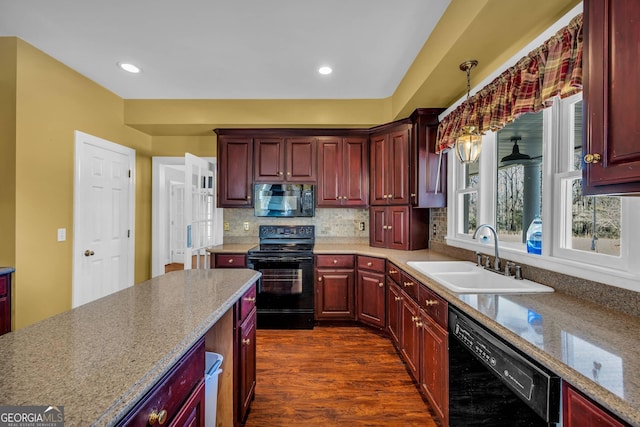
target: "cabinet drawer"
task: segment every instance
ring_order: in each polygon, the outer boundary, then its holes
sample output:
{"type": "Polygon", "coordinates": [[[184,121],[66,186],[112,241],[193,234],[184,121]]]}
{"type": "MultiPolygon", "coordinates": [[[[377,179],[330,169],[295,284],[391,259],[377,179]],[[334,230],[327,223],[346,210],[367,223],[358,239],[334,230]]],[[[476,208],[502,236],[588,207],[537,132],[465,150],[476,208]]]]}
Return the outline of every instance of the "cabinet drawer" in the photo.
{"type": "Polygon", "coordinates": [[[373,271],[383,273],[385,272],[385,260],[381,258],[370,257],[366,256],[358,256],[357,261],[358,269],[370,270],[373,271]]]}
{"type": "Polygon", "coordinates": [[[171,370],[136,406],[124,420],[119,423],[120,426],[148,426],[149,416],[155,411],[157,415],[163,410],[167,412],[166,422],[171,423],[178,413],[196,385],[204,379],[205,359],[205,352],[204,339],[201,339],[171,370]]]}
{"type": "Polygon", "coordinates": [[[257,289],[255,284],[239,299],[239,321],[242,322],[256,305],[256,295],[257,289]]]}
{"type": "Polygon", "coordinates": [[[326,268],[330,267],[335,268],[354,268],[354,255],[316,255],[316,267],[322,267],[326,268]]]}
{"type": "Polygon", "coordinates": [[[387,274],[396,284],[401,285],[400,270],[397,266],[392,263],[388,261],[387,261],[386,265],[387,269],[387,274]]]}
{"type": "Polygon", "coordinates": [[[7,295],[8,291],[8,284],[7,275],[2,275],[4,276],[0,276],[0,297],[3,297],[7,295]]]}
{"type": "Polygon", "coordinates": [[[447,329],[448,311],[448,307],[447,302],[438,296],[432,291],[424,285],[420,284],[419,287],[419,306],[439,325],[446,330],[447,329]]]}
{"type": "Polygon", "coordinates": [[[416,301],[418,300],[418,295],[420,282],[416,280],[412,277],[405,273],[401,271],[399,276],[401,277],[400,286],[403,290],[406,293],[413,299],[416,301]]]}
{"type": "Polygon", "coordinates": [[[246,268],[246,254],[215,254],[215,261],[214,268],[246,268]]]}

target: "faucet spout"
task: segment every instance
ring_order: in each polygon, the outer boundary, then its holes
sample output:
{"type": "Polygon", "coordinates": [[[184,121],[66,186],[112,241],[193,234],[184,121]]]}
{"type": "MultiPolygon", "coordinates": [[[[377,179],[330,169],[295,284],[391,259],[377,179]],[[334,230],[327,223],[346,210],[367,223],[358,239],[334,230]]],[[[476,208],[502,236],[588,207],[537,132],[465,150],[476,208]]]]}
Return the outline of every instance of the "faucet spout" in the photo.
{"type": "Polygon", "coordinates": [[[495,259],[494,262],[494,269],[500,271],[500,262],[498,244],[498,236],[496,230],[491,225],[487,224],[480,224],[475,231],[472,238],[476,239],[478,234],[481,229],[485,228],[489,229],[492,234],[493,234],[494,242],[495,259]]]}

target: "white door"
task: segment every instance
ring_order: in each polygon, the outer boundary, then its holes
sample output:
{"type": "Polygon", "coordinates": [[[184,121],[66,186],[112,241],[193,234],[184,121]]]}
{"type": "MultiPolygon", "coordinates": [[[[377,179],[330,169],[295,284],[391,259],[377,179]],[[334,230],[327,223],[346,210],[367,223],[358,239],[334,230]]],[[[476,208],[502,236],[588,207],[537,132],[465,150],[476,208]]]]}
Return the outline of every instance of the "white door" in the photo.
{"type": "Polygon", "coordinates": [[[184,256],[184,269],[201,268],[209,268],[209,255],[205,248],[222,243],[222,214],[221,209],[217,209],[215,197],[215,171],[213,163],[190,154],[186,153],[185,158],[184,222],[186,242],[184,256]]]}
{"type": "Polygon", "coordinates": [[[169,258],[168,263],[175,263],[184,264],[185,237],[184,214],[185,214],[184,201],[185,187],[184,180],[179,182],[175,181],[171,181],[169,187],[170,187],[169,208],[170,212],[169,219],[169,226],[170,230],[169,235],[169,258]]]}
{"type": "Polygon", "coordinates": [[[133,285],[134,259],[134,182],[135,150],[77,131],[75,136],[74,220],[73,271],[73,308],[133,285]]]}

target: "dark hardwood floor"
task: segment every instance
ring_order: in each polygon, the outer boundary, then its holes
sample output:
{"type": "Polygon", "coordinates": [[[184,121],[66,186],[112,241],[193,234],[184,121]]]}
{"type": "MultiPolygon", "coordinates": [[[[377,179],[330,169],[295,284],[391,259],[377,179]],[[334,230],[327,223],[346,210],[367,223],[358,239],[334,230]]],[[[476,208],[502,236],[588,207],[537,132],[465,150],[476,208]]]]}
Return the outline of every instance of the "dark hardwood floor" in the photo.
{"type": "Polygon", "coordinates": [[[244,427],[307,426],[410,426],[435,427],[428,405],[424,402],[389,339],[368,328],[359,326],[350,327],[317,327],[312,330],[257,330],[257,377],[256,396],[244,427]]]}

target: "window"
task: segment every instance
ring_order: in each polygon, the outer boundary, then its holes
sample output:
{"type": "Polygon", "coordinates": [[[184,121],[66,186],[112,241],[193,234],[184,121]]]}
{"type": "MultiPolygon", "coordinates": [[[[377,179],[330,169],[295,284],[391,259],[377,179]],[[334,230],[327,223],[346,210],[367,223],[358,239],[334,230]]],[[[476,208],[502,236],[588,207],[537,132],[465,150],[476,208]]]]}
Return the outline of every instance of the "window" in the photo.
{"type": "Polygon", "coordinates": [[[638,276],[639,267],[631,264],[632,254],[640,254],[640,228],[631,224],[632,212],[640,207],[640,197],[582,196],[582,100],[579,94],[565,99],[555,98],[552,106],[538,113],[525,114],[497,132],[487,132],[483,139],[483,149],[478,164],[462,165],[453,155],[449,155],[451,193],[448,208],[449,224],[447,242],[451,245],[491,253],[479,246],[488,239],[474,240],[470,239],[478,225],[485,223],[493,225],[498,233],[501,252],[506,258],[559,272],[640,291],[638,276]],[[525,242],[527,229],[536,216],[543,220],[542,255],[528,253],[525,242]]]}

